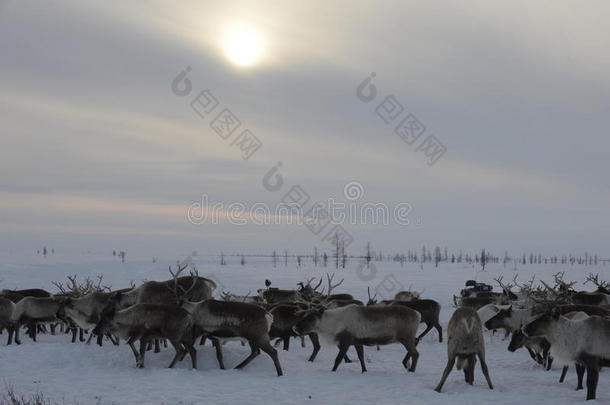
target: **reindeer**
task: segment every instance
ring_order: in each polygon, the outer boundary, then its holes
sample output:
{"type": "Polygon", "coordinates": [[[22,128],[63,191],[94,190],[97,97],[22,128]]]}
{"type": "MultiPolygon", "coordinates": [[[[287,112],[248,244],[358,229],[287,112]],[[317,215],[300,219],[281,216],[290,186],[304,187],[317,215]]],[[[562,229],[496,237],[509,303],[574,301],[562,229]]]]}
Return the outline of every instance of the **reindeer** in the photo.
{"type": "MultiPolygon", "coordinates": [[[[486,322],[491,319],[498,314],[501,310],[510,308],[512,306],[506,305],[488,304],[476,310],[482,324],[486,326],[486,322]]],[[[504,340],[511,334],[511,330],[503,326],[498,328],[493,328],[493,333],[497,329],[504,329],[505,333],[504,340]]]]}
{"type": "Polygon", "coordinates": [[[13,300],[8,296],[12,296],[18,300],[12,302],[17,302],[21,299],[25,297],[37,297],[41,298],[50,297],[52,294],[42,289],[31,289],[15,290],[11,290],[3,289],[0,293],[0,295],[13,300]]]}
{"type": "MultiPolygon", "coordinates": [[[[192,316],[195,329],[195,335],[201,335],[219,338],[242,338],[247,340],[251,349],[250,355],[235,368],[240,369],[249,364],[255,357],[259,355],[261,350],[268,354],[273,360],[278,377],[283,374],[276,350],[271,346],[269,333],[274,317],[258,306],[246,303],[223,301],[209,299],[198,302],[185,301],[182,305],[192,316]]],[[[224,369],[221,347],[217,346],[217,357],[220,367],[224,369]]]]}
{"type": "Polygon", "coordinates": [[[508,349],[510,352],[514,352],[522,347],[526,347],[531,358],[539,364],[545,366],[546,370],[550,370],[553,361],[550,355],[550,350],[551,346],[547,339],[543,337],[528,337],[519,329],[513,333],[508,349]]]}
{"type": "MultiPolygon", "coordinates": [[[[61,304],[57,314],[58,318],[71,325],[73,331],[72,342],[76,342],[76,329],[78,326],[82,336],[82,331],[92,329],[99,323],[102,311],[107,308],[110,304],[115,302],[117,295],[129,291],[130,289],[107,292],[93,292],[79,298],[66,298],[61,304]]],[[[110,334],[108,335],[114,345],[118,345],[118,341],[110,334]]],[[[97,344],[101,346],[103,339],[103,335],[98,336],[97,344]]],[[[94,335],[92,332],[86,344],[89,344],[94,335]]],[[[81,337],[81,341],[85,340],[81,337]]]]}
{"type": "Polygon", "coordinates": [[[372,297],[370,296],[370,286],[367,290],[368,298],[367,306],[403,306],[417,311],[420,315],[420,322],[426,324],[426,328],[416,339],[416,345],[433,327],[437,330],[439,337],[439,342],[442,342],[442,327],[439,321],[439,316],[441,308],[440,304],[436,301],[429,299],[425,299],[409,301],[389,300],[384,300],[377,304],[376,295],[372,297]]]}
{"type": "Polygon", "coordinates": [[[15,332],[15,343],[21,344],[19,337],[19,326],[29,324],[29,333],[32,340],[36,341],[37,331],[37,324],[43,322],[55,322],[59,320],[56,315],[63,300],[55,297],[25,297],[16,304],[13,312],[12,319],[17,328],[15,332]]]}
{"type": "MultiPolygon", "coordinates": [[[[303,295],[313,295],[314,288],[311,288],[311,282],[316,278],[312,278],[304,284],[303,282],[298,283],[299,290],[285,290],[271,287],[271,281],[265,280],[266,289],[259,289],[257,292],[267,304],[274,304],[290,302],[294,302],[303,295]]],[[[318,288],[321,283],[321,279],[320,282],[315,288],[318,288]]]]}
{"type": "Polygon", "coordinates": [[[448,324],[448,361],[440,381],[435,390],[439,393],[455,363],[458,370],[463,369],[466,382],[471,385],[474,383],[474,370],[477,355],[481,363],[481,368],[490,389],[493,389],[493,387],[485,360],[485,350],[481,322],[475,310],[468,307],[462,307],[455,310],[448,324]]]}
{"type": "Polygon", "coordinates": [[[7,329],[8,335],[7,345],[11,345],[15,332],[16,326],[13,320],[13,313],[15,310],[15,304],[10,300],[6,298],[0,297],[0,330],[7,329]]]}
{"type": "Polygon", "coordinates": [[[417,291],[413,291],[411,290],[411,286],[409,286],[409,290],[403,291],[399,291],[399,292],[395,294],[394,299],[396,301],[410,301],[419,300],[425,289],[421,289],[423,290],[418,292],[417,291]]]}
{"type": "Polygon", "coordinates": [[[236,295],[222,291],[221,296],[222,300],[227,301],[233,301],[254,304],[263,304],[264,302],[263,298],[259,296],[250,296],[249,293],[243,296],[236,295]]]}
{"type": "Polygon", "coordinates": [[[196,361],[196,351],[193,345],[193,320],[188,312],[182,308],[176,306],[151,304],[136,304],[124,310],[117,310],[115,305],[110,305],[102,312],[100,320],[93,332],[98,335],[103,335],[107,333],[114,333],[125,339],[131,348],[136,360],[136,365],[139,369],[144,367],[144,361],[147,344],[149,339],[168,339],[176,351],[175,355],[169,366],[171,368],[188,353],[191,357],[193,369],[197,368],[196,361]],[[136,350],[134,342],[140,339],[140,351],[136,350]]]}
{"type": "Polygon", "coordinates": [[[604,305],[610,305],[610,294],[608,291],[608,283],[604,282],[601,282],[598,280],[599,276],[597,275],[593,276],[591,272],[587,277],[585,283],[590,282],[594,284],[598,287],[596,292],[571,292],[571,299],[574,304],[581,305],[595,305],[599,306],[604,305]]]}
{"type": "MultiPolygon", "coordinates": [[[[294,331],[294,327],[302,317],[303,306],[297,303],[283,303],[274,306],[268,310],[273,317],[273,321],[269,333],[271,339],[278,338],[283,342],[283,350],[289,351],[290,338],[299,336],[294,331]]],[[[308,361],[313,362],[320,349],[320,344],[317,334],[313,333],[308,334],[313,346],[313,350],[308,360],[308,361]]]]}
{"type": "Polygon", "coordinates": [[[608,343],[610,339],[610,320],[595,316],[582,320],[571,320],[562,315],[555,308],[537,318],[523,327],[523,332],[527,337],[544,336],[551,343],[551,354],[563,364],[579,363],[585,366],[587,373],[587,400],[595,399],[600,365],[600,359],[610,360],[610,347],[608,343]]]}
{"type": "Polygon", "coordinates": [[[401,343],[408,351],[401,364],[411,372],[415,371],[419,354],[416,348],[416,341],[415,336],[420,319],[420,315],[417,311],[401,306],[391,306],[383,307],[348,305],[348,306],[327,310],[323,307],[315,307],[307,311],[305,316],[294,328],[295,332],[302,335],[314,332],[322,336],[324,340],[333,342],[338,345],[339,349],[332,371],[336,371],[351,345],[355,347],[361,366],[362,372],[366,372],[363,346],[375,346],[393,343],[401,343]],[[409,359],[411,359],[410,368],[408,365],[409,359]]]}
{"type": "MultiPolygon", "coordinates": [[[[136,288],[126,292],[120,292],[115,295],[114,302],[122,309],[134,304],[146,303],[164,305],[180,305],[183,300],[198,301],[211,298],[216,285],[213,281],[198,275],[197,269],[193,265],[189,276],[181,276],[184,270],[188,269],[188,264],[181,265],[177,263],[177,269],[174,271],[170,265],[168,269],[172,279],[160,282],[156,281],[149,281],[136,288]]],[[[154,339],[155,353],[160,351],[159,340],[154,339]]]]}
{"type": "Polygon", "coordinates": [[[169,304],[178,305],[183,298],[192,301],[199,301],[211,298],[216,285],[213,281],[203,277],[198,276],[197,270],[193,267],[189,276],[180,276],[184,270],[188,267],[188,264],[182,266],[178,265],[176,272],[169,266],[169,271],[172,276],[172,279],[160,282],[156,281],[149,281],[144,283],[140,286],[129,291],[121,294],[117,297],[119,305],[124,308],[130,305],[138,303],[169,304]]]}

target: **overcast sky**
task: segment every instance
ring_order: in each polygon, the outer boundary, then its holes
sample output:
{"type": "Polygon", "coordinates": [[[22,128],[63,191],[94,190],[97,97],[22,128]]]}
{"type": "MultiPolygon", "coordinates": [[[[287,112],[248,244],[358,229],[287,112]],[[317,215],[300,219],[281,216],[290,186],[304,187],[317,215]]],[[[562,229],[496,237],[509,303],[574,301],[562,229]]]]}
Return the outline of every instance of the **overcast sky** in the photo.
{"type": "Polygon", "coordinates": [[[322,240],[329,227],[316,235],[301,225],[231,225],[224,217],[217,223],[191,224],[187,219],[188,208],[206,195],[210,203],[268,204],[272,209],[295,184],[311,195],[309,203],[331,199],[346,202],[344,186],[353,181],[362,185],[363,195],[350,204],[385,203],[391,209],[402,202],[410,204],[409,224],[343,225],[354,240],[348,251],[358,253],[368,241],[385,251],[405,251],[426,244],[473,251],[484,247],[498,254],[535,250],[550,254],[589,251],[609,255],[610,229],[610,29],[607,22],[610,8],[608,1],[288,1],[98,2],[64,1],[45,2],[0,0],[0,249],[34,249],[46,244],[61,249],[100,250],[119,249],[159,255],[189,252],[269,252],[276,248],[303,252],[328,246],[322,240]],[[236,46],[256,46],[257,57],[249,66],[238,66],[227,53],[227,43],[235,26],[248,28],[256,43],[236,46]],[[426,127],[418,141],[409,146],[393,131],[397,123],[410,112],[426,127]],[[210,127],[211,120],[224,108],[229,108],[242,124],[226,141],[210,127]],[[263,144],[247,161],[233,140],[247,127],[263,144]],[[387,124],[374,111],[391,94],[405,109],[397,119],[387,124]],[[189,104],[206,88],[220,104],[202,119],[189,104]],[[447,150],[433,166],[418,145],[433,134],[447,150]],[[172,80],[189,65],[190,94],[178,97],[172,90],[172,80]],[[357,96],[357,86],[374,71],[375,100],[363,103],[357,96]],[[280,161],[281,190],[270,192],[261,179],[280,161]]]}

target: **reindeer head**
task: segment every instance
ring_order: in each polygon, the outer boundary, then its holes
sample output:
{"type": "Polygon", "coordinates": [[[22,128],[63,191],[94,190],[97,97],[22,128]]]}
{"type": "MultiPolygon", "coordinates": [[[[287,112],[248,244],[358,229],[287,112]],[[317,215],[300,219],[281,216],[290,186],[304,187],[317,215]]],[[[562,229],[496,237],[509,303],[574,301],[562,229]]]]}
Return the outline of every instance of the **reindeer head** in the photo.
{"type": "Polygon", "coordinates": [[[548,335],[553,324],[558,320],[560,316],[560,312],[555,308],[546,312],[545,313],[526,325],[522,328],[522,332],[528,337],[535,336],[543,336],[548,335]]]}
{"type": "Polygon", "coordinates": [[[518,330],[513,333],[511,340],[509,344],[508,349],[510,352],[514,352],[518,349],[524,346],[525,343],[527,338],[521,330],[518,330]]]}
{"type": "Polygon", "coordinates": [[[294,332],[299,335],[303,335],[316,331],[319,324],[323,314],[326,309],[324,306],[318,305],[305,310],[296,313],[303,318],[298,322],[297,322],[293,328],[294,332]]]}
{"type": "Polygon", "coordinates": [[[193,264],[190,273],[191,282],[189,287],[187,288],[180,283],[181,279],[179,278],[182,273],[188,266],[188,264],[181,266],[178,262],[177,269],[174,273],[170,265],[168,270],[172,277],[172,280],[166,286],[172,293],[175,299],[175,304],[179,306],[189,297],[189,293],[194,289],[197,284],[198,278],[198,274],[197,270],[193,264]]]}
{"type": "Polygon", "coordinates": [[[108,333],[117,331],[116,325],[114,323],[114,317],[116,313],[116,308],[114,305],[110,304],[101,312],[99,320],[92,332],[95,335],[102,335],[108,333]]]}
{"type": "Polygon", "coordinates": [[[312,286],[312,283],[315,279],[315,277],[309,279],[304,282],[300,282],[296,285],[298,286],[297,290],[302,297],[306,300],[311,300],[317,296],[321,294],[317,290],[323,282],[322,277],[319,281],[315,286],[312,286]]]}
{"type": "Polygon", "coordinates": [[[489,330],[498,329],[504,327],[504,319],[511,317],[512,313],[512,305],[506,309],[502,309],[495,314],[495,315],[485,322],[484,326],[489,330]]]}

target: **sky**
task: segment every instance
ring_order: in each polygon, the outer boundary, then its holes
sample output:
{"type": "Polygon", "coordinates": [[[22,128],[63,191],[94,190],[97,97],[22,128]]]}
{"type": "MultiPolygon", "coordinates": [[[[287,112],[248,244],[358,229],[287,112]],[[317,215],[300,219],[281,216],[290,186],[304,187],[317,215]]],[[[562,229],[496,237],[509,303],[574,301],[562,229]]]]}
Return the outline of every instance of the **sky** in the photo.
{"type": "Polygon", "coordinates": [[[610,257],[610,139],[607,134],[610,108],[610,30],[606,21],[610,6],[607,1],[307,1],[201,1],[47,2],[0,0],[0,250],[29,251],[45,245],[68,251],[106,251],[117,249],[147,255],[230,252],[263,253],[284,249],[301,253],[330,249],[330,236],[340,226],[351,242],[347,251],[356,254],[369,242],[377,249],[394,252],[436,245],[473,251],[485,248],[497,254],[537,251],[547,254],[594,252],[610,257]],[[360,213],[363,206],[383,204],[392,215],[388,223],[374,223],[361,215],[354,221],[332,223],[316,233],[303,224],[287,223],[291,216],[276,211],[279,203],[295,193],[304,198],[304,212],[316,201],[342,203],[360,213]],[[395,133],[396,126],[410,113],[425,130],[410,145],[395,133]],[[269,206],[271,223],[261,224],[248,217],[244,222],[233,220],[232,211],[269,206]],[[233,133],[215,132],[213,122],[227,108],[241,124],[233,133]],[[426,156],[424,144],[437,141],[442,155],[426,156]],[[250,133],[260,147],[240,150],[250,133]],[[396,207],[409,207],[401,222],[393,218],[396,207]],[[203,217],[215,203],[218,221],[203,217]],[[202,113],[205,100],[213,111],[202,113]]]}

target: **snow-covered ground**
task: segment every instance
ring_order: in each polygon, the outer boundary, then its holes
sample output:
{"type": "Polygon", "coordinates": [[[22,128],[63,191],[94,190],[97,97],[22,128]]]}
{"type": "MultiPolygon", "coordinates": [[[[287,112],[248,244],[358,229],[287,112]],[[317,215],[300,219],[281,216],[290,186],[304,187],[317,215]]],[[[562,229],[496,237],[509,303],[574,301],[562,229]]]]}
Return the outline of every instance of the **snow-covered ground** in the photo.
{"type": "MultiPolygon", "coordinates": [[[[126,346],[71,344],[68,335],[41,335],[36,344],[23,336],[23,345],[0,346],[0,372],[4,384],[13,386],[17,393],[43,392],[52,401],[86,404],[216,404],[261,403],[304,404],[308,403],[349,404],[408,404],[505,403],[567,404],[585,399],[585,391],[575,392],[576,374],[571,369],[564,384],[558,384],[560,370],[556,367],[547,372],[533,362],[524,350],[513,353],[507,351],[508,342],[501,340],[501,336],[486,335],[487,359],[495,389],[489,391],[477,365],[474,387],[463,382],[463,375],[454,370],[440,394],[433,391],[446,362],[446,343],[438,343],[434,329],[419,343],[420,359],[416,373],[407,373],[400,363],[405,351],[401,345],[384,346],[379,352],[370,347],[365,350],[368,372],[362,375],[358,363],[342,364],[336,374],[330,371],[337,348],[324,346],[314,364],[306,362],[312,346],[302,348],[293,340],[290,352],[279,351],[285,376],[277,377],[270,359],[263,353],[243,370],[219,370],[211,346],[198,347],[199,370],[191,370],[189,361],[182,362],[174,369],[166,369],[172,357],[172,349],[163,350],[161,354],[148,353],[146,369],[136,369],[130,349],[126,346]]],[[[574,267],[558,265],[508,266],[493,264],[483,273],[465,264],[423,265],[378,262],[372,271],[350,262],[347,269],[338,269],[336,279],[346,278],[337,291],[349,292],[362,300],[366,300],[368,286],[389,297],[400,286],[425,289],[424,296],[439,301],[443,307],[440,319],[444,329],[453,310],[452,298],[462,287],[465,280],[470,279],[493,283],[493,278],[503,274],[507,280],[518,274],[522,283],[535,274],[537,279],[549,280],[556,271],[565,271],[567,280],[583,281],[588,272],[599,273],[602,278],[610,280],[610,265],[574,267]]],[[[69,255],[4,257],[0,271],[0,288],[45,288],[55,292],[52,281],[65,280],[66,275],[94,276],[103,274],[105,283],[117,288],[128,286],[133,281],[168,278],[167,266],[176,260],[161,260],[154,264],[149,260],[120,262],[115,258],[90,253],[79,256],[69,255]]],[[[201,275],[211,277],[220,284],[217,293],[223,290],[243,295],[263,287],[267,277],[278,287],[293,288],[298,281],[335,271],[334,266],[316,268],[308,262],[298,270],[293,262],[286,267],[281,262],[275,269],[268,259],[248,260],[245,266],[240,266],[238,258],[228,258],[228,265],[219,267],[217,259],[193,257],[201,275]]],[[[224,349],[227,368],[233,366],[247,356],[249,349],[230,342],[224,349]]],[[[609,371],[601,371],[597,397],[599,402],[610,403],[609,371]]]]}

